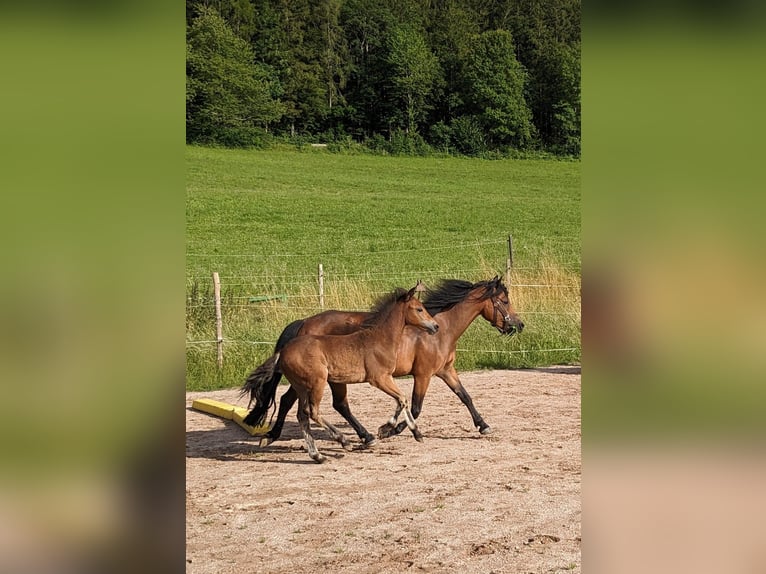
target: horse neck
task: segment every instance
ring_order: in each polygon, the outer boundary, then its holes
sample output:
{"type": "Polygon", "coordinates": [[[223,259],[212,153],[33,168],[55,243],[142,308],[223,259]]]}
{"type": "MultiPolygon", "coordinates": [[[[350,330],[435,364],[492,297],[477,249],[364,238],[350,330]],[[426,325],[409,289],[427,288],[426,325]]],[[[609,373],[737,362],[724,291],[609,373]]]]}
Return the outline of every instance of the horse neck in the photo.
{"type": "Polygon", "coordinates": [[[405,324],[405,306],[401,303],[396,303],[373,329],[380,341],[397,349],[402,336],[405,324]]]}
{"type": "Polygon", "coordinates": [[[470,296],[446,310],[436,315],[436,316],[444,333],[450,337],[452,343],[456,343],[468,327],[480,314],[484,302],[470,296]]]}

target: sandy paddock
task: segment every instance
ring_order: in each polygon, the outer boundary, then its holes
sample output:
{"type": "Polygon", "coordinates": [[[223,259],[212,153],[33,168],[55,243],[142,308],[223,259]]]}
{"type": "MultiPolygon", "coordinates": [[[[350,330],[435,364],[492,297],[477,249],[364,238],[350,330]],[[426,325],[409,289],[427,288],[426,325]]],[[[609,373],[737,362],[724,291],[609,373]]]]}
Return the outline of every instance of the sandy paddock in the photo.
{"type": "MultiPolygon", "coordinates": [[[[288,417],[281,440],[264,449],[235,423],[188,409],[193,398],[206,397],[246,406],[236,389],[187,394],[186,453],[187,572],[192,574],[257,573],[381,573],[386,572],[533,573],[580,572],[581,470],[580,435],[580,367],[552,367],[546,369],[468,372],[460,375],[477,408],[494,432],[483,437],[473,426],[468,411],[440,380],[433,379],[418,424],[426,440],[420,444],[407,432],[363,449],[348,425],[332,410],[329,388],[322,403],[324,414],[354,440],[357,448],[347,453],[322,430],[313,426],[318,448],[330,459],[320,466],[308,458],[293,410],[288,417]]],[[[394,400],[364,383],[348,389],[352,411],[372,433],[393,413],[394,400]]],[[[399,382],[409,395],[412,380],[404,378],[399,382]]]]}

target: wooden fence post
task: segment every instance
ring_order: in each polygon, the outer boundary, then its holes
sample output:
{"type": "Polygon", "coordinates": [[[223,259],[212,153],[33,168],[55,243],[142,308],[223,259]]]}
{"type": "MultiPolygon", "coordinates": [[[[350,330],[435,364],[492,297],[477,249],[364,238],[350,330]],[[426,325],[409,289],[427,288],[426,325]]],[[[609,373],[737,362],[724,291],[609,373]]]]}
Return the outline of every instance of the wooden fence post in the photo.
{"type": "Polygon", "coordinates": [[[513,246],[512,237],[509,233],[508,238],[508,257],[506,263],[506,286],[511,286],[511,269],[513,265],[513,246]]]}
{"type": "Polygon", "coordinates": [[[213,276],[215,304],[216,324],[217,363],[220,370],[223,365],[223,347],[222,324],[221,301],[220,279],[218,273],[214,271],[213,276]]]}
{"type": "Polygon", "coordinates": [[[323,265],[320,263],[318,266],[318,272],[319,294],[319,302],[320,308],[324,309],[324,278],[323,265]]]}

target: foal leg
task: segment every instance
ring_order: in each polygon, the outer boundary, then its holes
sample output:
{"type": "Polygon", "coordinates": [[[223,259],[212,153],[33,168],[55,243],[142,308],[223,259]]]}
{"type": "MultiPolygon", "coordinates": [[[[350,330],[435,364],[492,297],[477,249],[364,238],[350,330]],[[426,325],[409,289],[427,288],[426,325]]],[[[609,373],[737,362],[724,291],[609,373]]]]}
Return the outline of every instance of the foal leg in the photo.
{"type": "Polygon", "coordinates": [[[305,396],[299,396],[299,404],[297,416],[301,430],[302,430],[308,453],[311,458],[318,463],[323,463],[326,459],[317,449],[312,435],[310,431],[308,397],[304,395],[305,396]]]}
{"type": "Polygon", "coordinates": [[[333,397],[333,407],[354,429],[358,436],[366,446],[372,446],[376,441],[375,437],[367,431],[365,427],[354,417],[350,410],[347,398],[347,385],[334,383],[329,383],[333,397]]]}
{"type": "Polygon", "coordinates": [[[309,395],[309,414],[312,419],[329,433],[334,439],[338,441],[345,450],[352,450],[352,446],[344,435],[333,425],[329,422],[321,415],[320,408],[321,399],[323,394],[324,386],[324,380],[321,385],[316,385],[309,395]]]}
{"type": "MultiPolygon", "coordinates": [[[[423,401],[431,379],[431,372],[419,373],[414,374],[414,381],[412,395],[411,413],[414,419],[417,419],[422,409],[423,401]]],[[[400,421],[398,425],[392,420],[378,428],[378,436],[384,438],[399,434],[408,426],[406,421],[400,421]]]]}
{"type": "Polygon", "coordinates": [[[396,383],[392,376],[390,376],[380,378],[376,380],[370,380],[370,384],[381,390],[393,398],[397,401],[397,407],[394,414],[389,422],[391,426],[395,425],[399,415],[403,410],[407,427],[411,430],[415,439],[420,442],[423,442],[423,437],[416,425],[415,420],[410,410],[408,402],[406,397],[396,383]]]}

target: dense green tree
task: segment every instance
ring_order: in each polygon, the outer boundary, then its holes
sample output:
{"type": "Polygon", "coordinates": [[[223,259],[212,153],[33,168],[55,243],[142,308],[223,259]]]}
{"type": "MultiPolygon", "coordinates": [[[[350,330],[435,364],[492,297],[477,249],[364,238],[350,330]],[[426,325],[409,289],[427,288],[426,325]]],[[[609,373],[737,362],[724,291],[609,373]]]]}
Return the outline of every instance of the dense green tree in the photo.
{"type": "Polygon", "coordinates": [[[390,66],[390,78],[393,94],[404,106],[404,113],[402,118],[393,118],[400,122],[408,133],[416,133],[419,120],[423,119],[430,106],[429,97],[435,88],[442,80],[440,67],[437,59],[428,47],[422,34],[413,28],[401,26],[394,29],[388,37],[388,62],[390,66]]]}
{"type": "Polygon", "coordinates": [[[276,97],[278,86],[271,76],[270,70],[255,63],[252,50],[249,44],[235,34],[219,14],[212,8],[202,7],[187,32],[187,140],[192,141],[216,141],[228,130],[256,127],[266,128],[270,123],[279,119],[283,111],[283,107],[276,97]]]}
{"type": "Polygon", "coordinates": [[[467,89],[465,98],[470,110],[479,117],[492,145],[498,146],[511,145],[515,147],[524,147],[530,142],[533,132],[531,113],[524,98],[524,91],[527,74],[516,58],[512,36],[508,31],[498,30],[486,32],[472,38],[464,67],[464,77],[467,89]]]}
{"type": "Polygon", "coordinates": [[[187,126],[191,138],[209,138],[214,129],[265,126],[276,133],[313,135],[319,137],[349,134],[356,138],[420,153],[425,147],[420,132],[439,148],[474,154],[507,147],[539,147],[559,153],[580,154],[580,0],[187,0],[187,126]],[[198,19],[216,11],[230,32],[219,29],[208,38],[219,36],[226,40],[202,41],[198,19]],[[246,41],[252,52],[243,55],[241,44],[234,49],[230,36],[246,41]]]}
{"type": "Polygon", "coordinates": [[[387,81],[388,71],[386,38],[388,33],[396,24],[395,17],[389,8],[378,0],[346,0],[341,11],[340,22],[348,49],[349,73],[346,92],[347,110],[345,119],[352,133],[361,139],[368,138],[375,133],[385,133],[389,128],[389,119],[392,115],[394,106],[387,81]]]}
{"type": "Polygon", "coordinates": [[[432,0],[379,0],[380,3],[386,7],[393,16],[397,26],[402,26],[412,28],[423,32],[427,27],[432,9],[432,0]]]}
{"type": "Polygon", "coordinates": [[[256,28],[256,15],[254,7],[250,0],[186,0],[186,7],[187,27],[190,26],[192,21],[199,15],[202,8],[209,8],[215,10],[227,23],[232,30],[240,37],[249,41],[256,28]]]}
{"type": "Polygon", "coordinates": [[[435,95],[435,121],[451,121],[464,102],[462,91],[462,62],[465,60],[471,38],[481,32],[481,15],[463,0],[437,0],[433,1],[429,30],[430,44],[441,64],[444,74],[444,89],[435,95]]]}
{"type": "Polygon", "coordinates": [[[532,106],[533,118],[544,146],[557,152],[575,155],[580,155],[580,79],[579,46],[569,46],[556,42],[549,42],[537,53],[535,74],[531,76],[528,93],[532,106]]]}
{"type": "Polygon", "coordinates": [[[490,11],[489,19],[495,24],[511,31],[515,41],[517,57],[528,72],[529,78],[525,95],[531,110],[539,139],[543,147],[568,153],[579,153],[580,123],[580,0],[495,0],[490,11]]]}
{"type": "Polygon", "coordinates": [[[347,81],[349,64],[347,46],[340,22],[340,12],[343,0],[320,0],[317,15],[316,24],[320,31],[320,42],[319,51],[326,91],[327,106],[329,110],[344,103],[343,92],[347,81]]]}
{"type": "Polygon", "coordinates": [[[318,131],[322,125],[325,114],[325,93],[322,77],[322,69],[318,53],[312,49],[309,29],[312,8],[310,0],[275,0],[278,17],[278,26],[281,32],[278,48],[284,60],[284,67],[279,71],[284,89],[284,99],[287,109],[284,119],[291,133],[310,133],[318,131]]]}

